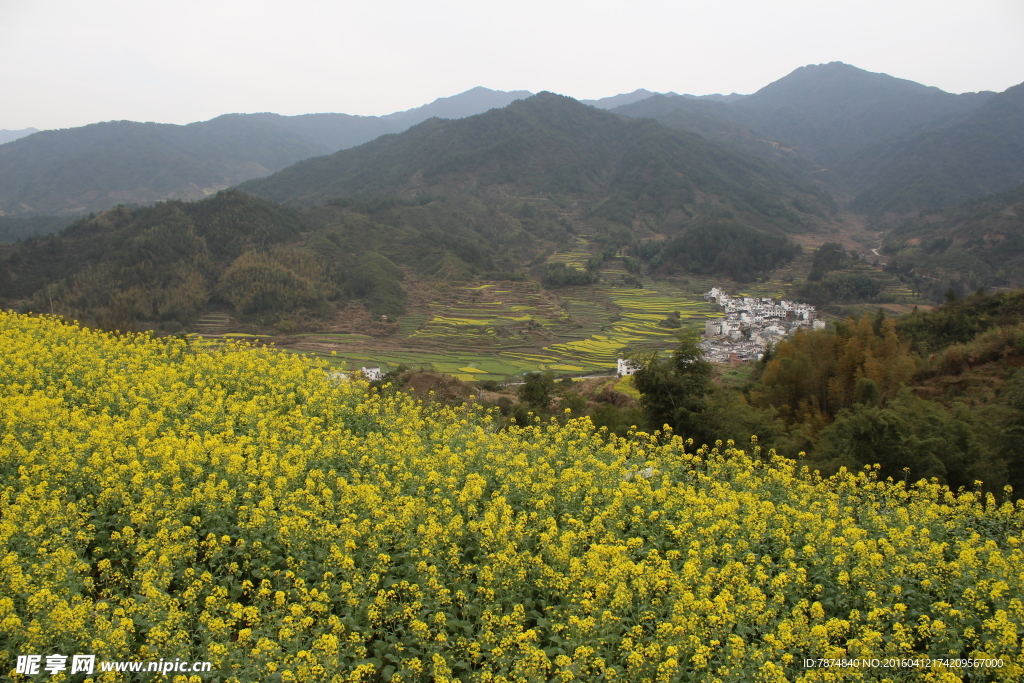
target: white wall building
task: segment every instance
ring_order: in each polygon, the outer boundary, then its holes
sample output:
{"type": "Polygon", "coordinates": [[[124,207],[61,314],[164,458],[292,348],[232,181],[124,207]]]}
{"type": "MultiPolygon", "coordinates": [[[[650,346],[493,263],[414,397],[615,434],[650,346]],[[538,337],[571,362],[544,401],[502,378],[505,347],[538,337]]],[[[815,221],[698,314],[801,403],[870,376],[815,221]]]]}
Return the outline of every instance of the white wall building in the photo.
{"type": "Polygon", "coordinates": [[[379,366],[370,366],[368,367],[361,367],[360,371],[364,378],[370,381],[380,381],[383,377],[383,373],[379,366]]]}
{"type": "Polygon", "coordinates": [[[617,361],[617,373],[619,377],[635,374],[634,373],[641,368],[635,361],[619,358],[617,361]]]}

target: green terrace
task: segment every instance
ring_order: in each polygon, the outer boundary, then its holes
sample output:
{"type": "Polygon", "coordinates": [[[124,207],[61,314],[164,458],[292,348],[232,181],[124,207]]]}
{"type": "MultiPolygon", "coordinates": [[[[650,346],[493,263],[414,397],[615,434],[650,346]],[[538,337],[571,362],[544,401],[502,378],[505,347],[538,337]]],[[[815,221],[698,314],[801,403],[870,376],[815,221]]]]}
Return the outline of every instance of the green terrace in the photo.
{"type": "Polygon", "coordinates": [[[644,288],[621,287],[618,276],[626,273],[618,261],[611,261],[601,270],[602,281],[596,285],[556,290],[557,299],[537,293],[531,286],[517,283],[489,283],[459,288],[455,302],[429,304],[429,310],[402,318],[396,343],[417,348],[374,348],[371,341],[358,350],[338,349],[335,361],[344,360],[353,368],[374,363],[389,371],[401,365],[449,374],[464,380],[501,379],[526,372],[550,370],[560,374],[613,372],[618,358],[632,350],[668,351],[674,348],[676,335],[688,328],[701,327],[706,318],[721,315],[701,297],[717,281],[710,279],[686,283],[644,281],[644,288]],[[659,325],[671,312],[679,312],[682,327],[675,329],[659,325]]]}

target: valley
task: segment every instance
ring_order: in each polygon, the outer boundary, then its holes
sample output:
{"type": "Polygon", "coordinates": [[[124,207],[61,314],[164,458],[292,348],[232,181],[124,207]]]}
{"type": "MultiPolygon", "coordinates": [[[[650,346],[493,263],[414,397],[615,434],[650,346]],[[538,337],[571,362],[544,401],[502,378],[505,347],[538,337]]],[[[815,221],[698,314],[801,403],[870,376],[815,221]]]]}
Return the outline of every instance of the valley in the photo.
{"type": "MultiPolygon", "coordinates": [[[[784,298],[793,283],[805,279],[812,266],[813,251],[826,242],[838,242],[872,260],[867,245],[873,237],[858,220],[849,220],[824,233],[810,233],[797,236],[804,250],[789,263],[759,282],[736,283],[720,277],[690,275],[655,279],[649,276],[636,278],[624,268],[623,259],[607,260],[598,272],[597,284],[546,290],[535,282],[483,281],[453,284],[406,281],[411,294],[407,313],[390,325],[375,324],[369,315],[356,315],[321,324],[323,331],[292,335],[264,334],[259,339],[296,352],[314,355],[341,369],[357,369],[364,365],[378,365],[386,372],[402,366],[447,374],[464,381],[503,380],[529,372],[551,371],[562,377],[615,372],[616,360],[631,352],[654,351],[666,353],[672,350],[681,331],[703,333],[706,319],[721,316],[717,306],[704,300],[710,288],[723,285],[742,296],[784,298]],[[672,312],[679,312],[679,327],[661,325],[672,312]]],[[[928,305],[898,280],[865,262],[860,268],[883,280],[890,303],[877,304],[896,314],[928,305]]],[[[594,245],[584,237],[577,237],[571,250],[553,252],[546,261],[582,268],[592,256],[594,245]]],[[[200,320],[196,330],[209,338],[254,329],[228,317],[230,324],[211,331],[203,323],[224,314],[212,314],[200,320]]],[[[845,309],[825,314],[825,319],[836,320],[850,311],[845,309]]]]}
{"type": "MultiPolygon", "coordinates": [[[[474,90],[389,116],[230,114],[183,126],[122,121],[31,133],[0,146],[0,668],[4,680],[36,675],[44,658],[54,680],[89,683],[92,670],[63,674],[63,660],[101,662],[102,683],[116,683],[110,662],[206,662],[202,683],[423,683],[951,681],[1024,681],[1024,169],[1024,86],[959,94],[836,62],[801,67],[747,95],[684,96],[643,90],[585,102],[552,92],[474,90]],[[808,662],[870,661],[937,662],[934,668],[808,666],[808,662]]],[[[348,44],[358,23],[354,5],[331,30],[331,41],[348,44]]],[[[396,52],[402,18],[391,16],[378,52],[396,52]]],[[[247,7],[231,21],[248,29],[259,12],[247,7]]]]}

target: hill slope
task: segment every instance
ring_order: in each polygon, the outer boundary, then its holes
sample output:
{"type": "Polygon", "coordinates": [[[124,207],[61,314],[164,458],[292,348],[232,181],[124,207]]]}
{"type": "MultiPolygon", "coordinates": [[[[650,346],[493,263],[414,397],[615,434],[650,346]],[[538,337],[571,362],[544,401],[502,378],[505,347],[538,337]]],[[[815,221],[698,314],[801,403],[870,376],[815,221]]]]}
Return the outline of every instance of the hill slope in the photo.
{"type": "Polygon", "coordinates": [[[720,215],[759,227],[790,231],[804,229],[810,213],[828,202],[822,193],[771,162],[722,147],[698,136],[671,130],[652,121],[630,121],[561,96],[543,93],[503,109],[457,121],[430,120],[397,136],[387,136],[353,149],[299,163],[268,178],[247,182],[240,189],[275,200],[308,207],[338,197],[368,198],[388,194],[406,197],[475,193],[492,202],[539,195],[558,195],[585,205],[589,215],[632,226],[641,217],[661,226],[675,222],[681,225],[703,216],[720,215]]]}
{"type": "Polygon", "coordinates": [[[261,118],[235,115],[187,126],[123,121],[94,124],[80,128],[41,132],[0,147],[0,210],[6,215],[39,213],[66,214],[100,210],[122,203],[147,203],[166,198],[197,198],[228,185],[256,177],[321,152],[320,147],[261,118]]]}
{"type": "Polygon", "coordinates": [[[851,205],[854,210],[875,214],[947,207],[965,200],[1007,190],[1024,181],[1024,83],[989,98],[983,105],[947,123],[873,145],[839,165],[837,170],[859,193],[851,205]]]}
{"type": "Polygon", "coordinates": [[[836,189],[837,182],[833,175],[818,163],[758,128],[756,117],[731,105],[735,100],[716,99],[712,96],[703,98],[669,95],[656,95],[632,104],[616,107],[614,113],[632,118],[651,118],[668,127],[699,134],[712,140],[723,142],[782,164],[800,177],[823,188],[836,189]]]}
{"type": "Polygon", "coordinates": [[[103,210],[122,203],[149,203],[163,199],[197,199],[234,184],[271,173],[303,159],[363,143],[386,133],[398,132],[432,116],[461,117],[500,107],[529,94],[523,91],[509,93],[479,88],[411,110],[380,117],[364,117],[341,114],[316,114],[288,117],[271,114],[231,114],[183,126],[122,121],[99,123],[79,128],[46,131],[0,146],[0,215],[72,214],[103,210]]]}
{"type": "Polygon", "coordinates": [[[923,126],[962,114],[979,106],[993,93],[969,93],[957,95],[885,74],[870,72],[839,62],[802,67],[748,96],[729,105],[750,117],[751,122],[774,139],[790,143],[801,153],[828,167],[870,144],[891,136],[911,132],[923,126]]]}
{"type": "Polygon", "coordinates": [[[197,202],[170,201],[139,208],[118,207],[77,222],[59,233],[0,247],[0,301],[4,307],[50,312],[111,329],[155,328],[172,331],[191,326],[208,311],[227,311],[240,318],[266,326],[283,319],[300,324],[332,318],[350,301],[362,302],[370,313],[397,316],[404,311],[406,273],[422,279],[452,281],[480,275],[523,280],[522,265],[569,239],[566,228],[557,222],[557,207],[549,202],[541,205],[511,202],[499,209],[469,197],[418,202],[391,200],[330,205],[301,212],[236,191],[226,191],[197,202]]]}
{"type": "Polygon", "coordinates": [[[883,251],[891,257],[888,268],[936,299],[941,298],[950,286],[961,295],[981,287],[1024,287],[1024,184],[1010,191],[981,199],[969,201],[948,209],[925,212],[899,226],[887,236],[883,251]]]}

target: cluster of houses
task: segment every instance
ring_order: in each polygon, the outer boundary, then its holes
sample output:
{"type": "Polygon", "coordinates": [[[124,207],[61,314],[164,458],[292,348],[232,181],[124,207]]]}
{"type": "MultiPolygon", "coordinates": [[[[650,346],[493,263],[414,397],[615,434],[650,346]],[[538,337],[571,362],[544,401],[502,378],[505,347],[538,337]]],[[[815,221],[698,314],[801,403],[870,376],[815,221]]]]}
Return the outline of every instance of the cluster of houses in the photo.
{"type": "Polygon", "coordinates": [[[704,338],[700,343],[705,359],[712,362],[742,362],[759,360],[768,346],[776,343],[799,328],[822,329],[825,325],[824,321],[816,319],[816,308],[810,304],[760,297],[733,297],[716,286],[704,295],[706,300],[717,304],[726,315],[719,318],[710,318],[706,321],[704,338]]]}

